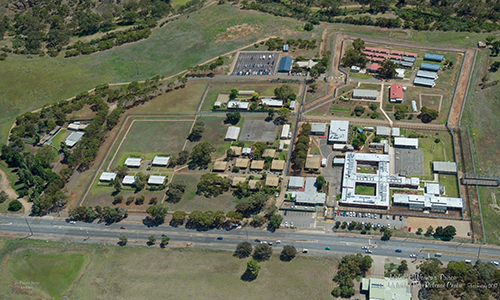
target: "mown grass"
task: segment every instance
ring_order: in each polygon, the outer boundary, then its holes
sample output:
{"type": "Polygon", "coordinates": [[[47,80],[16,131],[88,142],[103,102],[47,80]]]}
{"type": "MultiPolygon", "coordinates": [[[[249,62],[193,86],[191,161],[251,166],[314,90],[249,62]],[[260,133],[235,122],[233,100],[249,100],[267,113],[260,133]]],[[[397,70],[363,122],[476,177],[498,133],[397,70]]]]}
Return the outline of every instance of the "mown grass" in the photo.
{"type": "Polygon", "coordinates": [[[51,139],[52,145],[52,146],[57,147],[55,148],[59,149],[63,139],[65,138],[68,130],[64,129],[62,129],[51,139]]]}
{"type": "Polygon", "coordinates": [[[500,245],[500,229],[498,225],[500,221],[500,193],[498,188],[488,187],[479,187],[479,191],[481,202],[481,208],[484,226],[486,237],[487,242],[490,243],[500,245]],[[494,201],[493,194],[496,198],[496,202],[494,201]]]}
{"type": "Polygon", "coordinates": [[[456,175],[452,175],[446,174],[447,175],[441,174],[440,173],[439,178],[439,184],[445,186],[445,195],[448,197],[458,197],[458,188],[457,179],[456,175]]]}

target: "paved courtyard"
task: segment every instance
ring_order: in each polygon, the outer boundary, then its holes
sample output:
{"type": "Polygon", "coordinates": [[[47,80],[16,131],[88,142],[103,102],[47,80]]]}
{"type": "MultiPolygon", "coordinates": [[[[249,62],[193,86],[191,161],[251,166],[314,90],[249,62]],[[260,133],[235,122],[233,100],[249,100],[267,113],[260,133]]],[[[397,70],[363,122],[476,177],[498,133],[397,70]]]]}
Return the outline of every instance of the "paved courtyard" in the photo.
{"type": "Polygon", "coordinates": [[[418,176],[424,175],[424,171],[423,164],[424,164],[423,157],[423,149],[406,149],[394,148],[395,168],[395,172],[403,176],[406,175],[411,175],[418,176]]]}
{"type": "Polygon", "coordinates": [[[238,141],[266,142],[274,142],[277,137],[279,126],[275,125],[272,121],[267,121],[260,119],[256,119],[246,118],[242,127],[241,133],[238,141]]]}

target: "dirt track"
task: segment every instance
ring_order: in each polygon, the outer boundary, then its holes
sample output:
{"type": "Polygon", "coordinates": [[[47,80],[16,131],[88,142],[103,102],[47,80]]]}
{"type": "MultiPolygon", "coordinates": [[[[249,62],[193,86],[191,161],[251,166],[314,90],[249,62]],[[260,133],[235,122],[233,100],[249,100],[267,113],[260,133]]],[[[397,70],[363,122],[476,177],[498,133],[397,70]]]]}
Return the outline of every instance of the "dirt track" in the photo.
{"type": "Polygon", "coordinates": [[[459,80],[457,84],[457,88],[452,104],[451,110],[448,121],[449,126],[454,129],[458,127],[462,109],[465,98],[469,80],[473,68],[474,58],[474,51],[468,50],[465,55],[465,58],[463,62],[462,71],[460,75],[459,80]]]}

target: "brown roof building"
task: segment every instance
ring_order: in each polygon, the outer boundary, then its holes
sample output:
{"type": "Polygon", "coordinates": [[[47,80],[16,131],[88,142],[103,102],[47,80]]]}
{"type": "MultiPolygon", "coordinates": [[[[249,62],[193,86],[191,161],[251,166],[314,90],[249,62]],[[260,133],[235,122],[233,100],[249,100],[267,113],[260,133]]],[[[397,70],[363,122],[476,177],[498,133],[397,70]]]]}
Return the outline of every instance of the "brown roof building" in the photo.
{"type": "Polygon", "coordinates": [[[271,170],[276,171],[283,171],[285,166],[285,161],[283,160],[274,160],[272,161],[271,170]]]}
{"type": "Polygon", "coordinates": [[[281,179],[277,176],[267,176],[265,183],[268,186],[274,187],[278,187],[279,183],[279,179],[281,179]]]}
{"type": "Polygon", "coordinates": [[[276,153],[276,150],[274,149],[265,149],[262,154],[262,157],[270,157],[274,158],[276,153]]]}
{"type": "Polygon", "coordinates": [[[257,180],[253,179],[255,180],[251,180],[250,179],[249,184],[250,189],[254,190],[258,188],[258,186],[259,180],[257,180]]]}
{"type": "Polygon", "coordinates": [[[224,161],[216,161],[214,164],[213,171],[219,172],[223,172],[226,171],[228,163],[224,161]]]}
{"type": "Polygon", "coordinates": [[[246,177],[235,177],[233,178],[232,179],[232,185],[233,187],[237,185],[237,184],[242,182],[246,182],[246,177]]]}
{"type": "Polygon", "coordinates": [[[251,170],[262,170],[264,167],[265,161],[263,160],[253,160],[250,167],[251,170]]]}
{"type": "Polygon", "coordinates": [[[320,168],[321,162],[321,157],[317,156],[313,156],[315,157],[307,157],[305,167],[305,169],[312,169],[316,170],[320,168]]]}
{"type": "Polygon", "coordinates": [[[240,158],[236,159],[235,167],[241,168],[245,169],[248,168],[249,164],[250,164],[250,160],[247,158],[240,158]]]}
{"type": "Polygon", "coordinates": [[[237,156],[241,156],[242,152],[242,147],[232,146],[230,148],[233,152],[234,150],[235,155],[237,156]]]}

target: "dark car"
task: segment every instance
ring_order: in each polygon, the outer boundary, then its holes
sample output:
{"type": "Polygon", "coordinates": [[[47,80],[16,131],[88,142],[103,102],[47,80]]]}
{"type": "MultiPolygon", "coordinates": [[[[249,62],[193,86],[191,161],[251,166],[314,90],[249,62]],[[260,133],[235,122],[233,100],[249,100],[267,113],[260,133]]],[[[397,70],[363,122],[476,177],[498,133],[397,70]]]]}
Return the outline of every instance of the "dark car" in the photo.
{"type": "Polygon", "coordinates": [[[121,226],[120,229],[126,229],[126,227],[125,226],[121,226]]]}
{"type": "Polygon", "coordinates": [[[396,249],[395,252],[400,253],[403,251],[400,249],[396,249]]]}
{"type": "Polygon", "coordinates": [[[217,240],[223,240],[223,237],[217,237],[217,240]]]}

